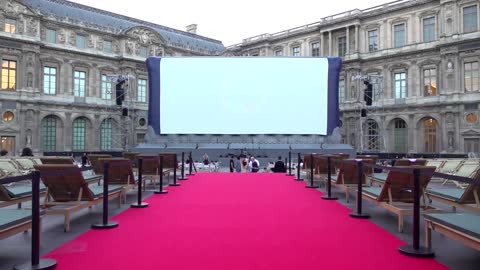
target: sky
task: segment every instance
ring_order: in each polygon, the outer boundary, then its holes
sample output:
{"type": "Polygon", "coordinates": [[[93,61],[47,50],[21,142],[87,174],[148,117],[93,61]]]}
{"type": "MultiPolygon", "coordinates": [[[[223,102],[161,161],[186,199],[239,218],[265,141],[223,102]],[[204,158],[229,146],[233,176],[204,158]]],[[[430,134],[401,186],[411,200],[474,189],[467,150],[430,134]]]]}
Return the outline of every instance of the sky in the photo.
{"type": "Polygon", "coordinates": [[[317,22],[324,17],[355,9],[364,9],[391,2],[387,0],[336,0],[331,1],[313,0],[271,1],[251,0],[234,1],[216,0],[170,0],[166,1],[142,0],[127,1],[117,0],[71,0],[71,1],[120,14],[181,30],[185,30],[187,25],[197,24],[197,34],[222,41],[225,46],[241,43],[243,39],[267,33],[274,33],[312,23],[317,22]]]}

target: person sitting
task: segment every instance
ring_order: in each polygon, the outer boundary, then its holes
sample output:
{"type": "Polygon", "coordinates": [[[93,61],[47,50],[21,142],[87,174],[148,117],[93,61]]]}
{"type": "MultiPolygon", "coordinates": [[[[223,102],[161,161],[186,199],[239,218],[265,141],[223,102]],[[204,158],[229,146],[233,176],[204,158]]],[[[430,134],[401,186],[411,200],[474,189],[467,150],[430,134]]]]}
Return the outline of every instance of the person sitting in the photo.
{"type": "Polygon", "coordinates": [[[283,157],[279,156],[277,161],[275,162],[274,167],[270,170],[275,173],[285,173],[287,170],[285,164],[282,160],[282,158],[283,157]]]}
{"type": "Polygon", "coordinates": [[[204,165],[208,165],[210,163],[209,161],[209,157],[206,152],[203,156],[203,163],[204,165]]]}

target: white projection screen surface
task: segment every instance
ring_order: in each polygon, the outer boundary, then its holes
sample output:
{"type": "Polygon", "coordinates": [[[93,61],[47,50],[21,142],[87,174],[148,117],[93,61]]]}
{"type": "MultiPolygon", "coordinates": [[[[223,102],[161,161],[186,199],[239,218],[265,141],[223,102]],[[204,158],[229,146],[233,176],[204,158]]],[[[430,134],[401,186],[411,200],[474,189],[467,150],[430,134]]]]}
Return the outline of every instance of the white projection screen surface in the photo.
{"type": "Polygon", "coordinates": [[[340,58],[262,57],[150,57],[147,61],[149,76],[149,123],[157,134],[307,134],[328,135],[338,124],[338,77],[341,65],[340,58]]]}

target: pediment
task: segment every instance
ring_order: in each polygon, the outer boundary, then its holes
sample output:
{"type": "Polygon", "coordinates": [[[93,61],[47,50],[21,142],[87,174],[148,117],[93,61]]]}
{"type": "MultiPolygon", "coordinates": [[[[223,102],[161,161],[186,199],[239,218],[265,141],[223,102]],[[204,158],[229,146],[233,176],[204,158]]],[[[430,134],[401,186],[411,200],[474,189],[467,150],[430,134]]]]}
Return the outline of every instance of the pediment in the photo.
{"type": "Polygon", "coordinates": [[[1,1],[0,2],[0,11],[4,11],[2,12],[7,15],[16,17],[20,15],[21,14],[34,16],[37,13],[29,7],[17,1],[7,0],[3,0],[1,1]]]}
{"type": "Polygon", "coordinates": [[[462,137],[463,136],[474,137],[480,137],[480,132],[473,130],[466,130],[468,131],[461,132],[462,137]]]}

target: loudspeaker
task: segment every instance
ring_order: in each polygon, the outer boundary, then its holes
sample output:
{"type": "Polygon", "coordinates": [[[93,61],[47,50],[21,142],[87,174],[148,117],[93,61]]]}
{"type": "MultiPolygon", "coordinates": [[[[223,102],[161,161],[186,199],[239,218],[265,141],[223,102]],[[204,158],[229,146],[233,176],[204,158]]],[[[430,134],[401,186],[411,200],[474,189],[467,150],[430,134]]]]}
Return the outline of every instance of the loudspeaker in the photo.
{"type": "Polygon", "coordinates": [[[116,104],[118,105],[122,105],[123,101],[124,101],[125,97],[123,86],[125,83],[125,81],[116,84],[116,104]]]}
{"type": "Polygon", "coordinates": [[[122,108],[122,116],[128,116],[128,108],[122,108]]]}
{"type": "Polygon", "coordinates": [[[367,117],[367,110],[366,109],[362,109],[361,112],[361,117],[367,117]]]}
{"type": "Polygon", "coordinates": [[[371,106],[372,104],[373,87],[372,84],[367,81],[363,82],[365,83],[366,87],[364,91],[364,101],[365,101],[367,106],[371,106]]]}

